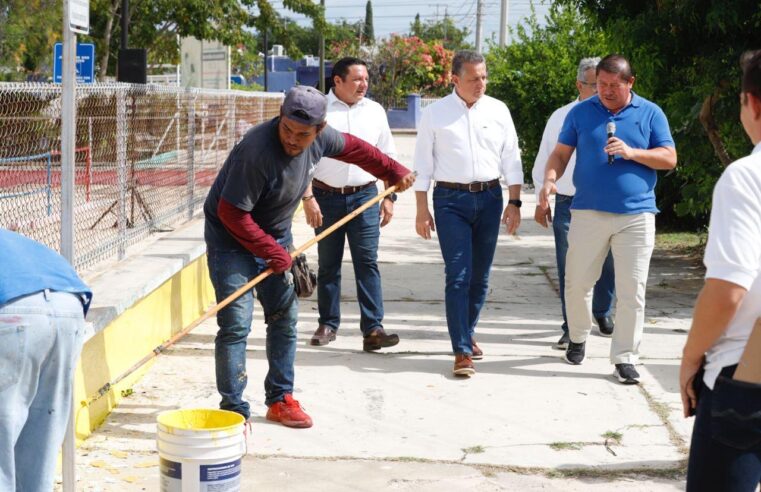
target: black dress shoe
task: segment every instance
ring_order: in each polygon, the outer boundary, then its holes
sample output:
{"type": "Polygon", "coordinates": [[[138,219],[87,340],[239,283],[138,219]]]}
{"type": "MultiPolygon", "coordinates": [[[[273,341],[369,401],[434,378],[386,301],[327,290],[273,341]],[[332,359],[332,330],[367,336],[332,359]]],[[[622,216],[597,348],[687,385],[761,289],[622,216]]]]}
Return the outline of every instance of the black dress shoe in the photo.
{"type": "Polygon", "coordinates": [[[614,329],[614,322],[610,316],[606,316],[604,317],[596,317],[595,319],[598,325],[599,329],[600,335],[607,337],[612,336],[614,329]]]}
{"type": "Polygon", "coordinates": [[[378,350],[382,348],[389,347],[399,344],[399,337],[395,334],[386,334],[383,328],[376,328],[368,335],[363,340],[363,350],[369,352],[378,350]]]}
{"type": "Polygon", "coordinates": [[[319,346],[326,345],[332,341],[336,340],[336,331],[330,326],[321,324],[315,332],[310,341],[310,344],[314,346],[319,346]]]}

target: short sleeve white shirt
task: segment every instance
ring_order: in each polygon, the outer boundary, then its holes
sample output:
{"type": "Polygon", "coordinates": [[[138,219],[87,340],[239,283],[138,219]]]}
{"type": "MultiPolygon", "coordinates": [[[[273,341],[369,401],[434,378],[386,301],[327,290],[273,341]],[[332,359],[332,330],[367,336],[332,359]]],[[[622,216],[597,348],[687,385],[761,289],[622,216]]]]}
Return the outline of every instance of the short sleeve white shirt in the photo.
{"type": "MultiPolygon", "coordinates": [[[[388,123],[386,113],[381,105],[365,97],[351,106],[340,100],[331,89],[328,95],[327,121],[330,126],[339,131],[347,133],[360,138],[373,145],[392,158],[396,158],[396,149],[388,123]]],[[[354,165],[348,165],[341,161],[325,157],[317,163],[313,177],[333,187],[354,186],[363,185],[376,180],[373,175],[354,165]]]]}
{"type": "Polygon", "coordinates": [[[418,173],[414,186],[415,191],[427,191],[432,181],[465,183],[489,181],[503,176],[508,185],[523,184],[523,174],[517,136],[510,112],[504,103],[485,94],[471,108],[454,92],[424,109],[418,129],[414,160],[414,169],[418,173]]]}
{"type": "Polygon", "coordinates": [[[734,162],[724,172],[718,181],[714,190],[708,240],[704,260],[706,267],[706,278],[715,278],[734,283],[748,290],[738,310],[725,331],[707,353],[704,380],[707,386],[713,390],[715,381],[722,368],[739,362],[756,320],[761,316],[761,142],[755,146],[751,155],[734,162]]]}
{"type": "MultiPolygon", "coordinates": [[[[570,111],[580,100],[576,100],[554,111],[550,117],[545,127],[540,145],[532,171],[532,177],[538,201],[538,196],[543,184],[546,167],[547,162],[558,141],[558,137],[566,116],[570,111]]],[[[576,160],[576,153],[575,149],[568,162],[566,169],[561,177],[556,181],[557,193],[564,195],[571,196],[575,195],[575,188],[572,178],[576,160]]]]}

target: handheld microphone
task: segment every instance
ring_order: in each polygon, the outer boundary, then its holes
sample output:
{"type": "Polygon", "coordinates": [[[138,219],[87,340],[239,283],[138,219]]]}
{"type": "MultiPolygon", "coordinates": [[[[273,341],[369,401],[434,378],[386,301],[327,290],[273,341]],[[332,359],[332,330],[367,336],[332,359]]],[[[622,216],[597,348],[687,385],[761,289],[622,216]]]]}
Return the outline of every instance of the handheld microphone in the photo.
{"type": "MultiPolygon", "coordinates": [[[[614,136],[616,130],[616,126],[614,122],[610,121],[611,122],[608,122],[606,127],[608,140],[614,136]]],[[[616,157],[612,154],[608,154],[608,165],[613,164],[614,158],[616,157]]]]}

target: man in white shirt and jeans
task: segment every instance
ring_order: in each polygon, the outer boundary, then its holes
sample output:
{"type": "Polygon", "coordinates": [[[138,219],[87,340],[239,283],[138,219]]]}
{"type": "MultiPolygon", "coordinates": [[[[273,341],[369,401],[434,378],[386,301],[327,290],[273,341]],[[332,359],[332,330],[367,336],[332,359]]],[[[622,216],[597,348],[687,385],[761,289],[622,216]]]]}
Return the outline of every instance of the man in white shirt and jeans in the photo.
{"type": "MultiPolygon", "coordinates": [[[[566,116],[576,104],[596,94],[596,76],[595,69],[601,58],[582,58],[577,69],[576,87],[579,95],[576,100],[557,109],[550,117],[546,125],[532,172],[532,176],[537,196],[537,204],[535,212],[535,221],[544,227],[548,227],[548,221],[551,221],[555,240],[556,262],[558,271],[559,289],[563,319],[562,334],[554,348],[561,350],[567,349],[569,339],[565,300],[565,267],[568,248],[568,235],[571,219],[571,204],[576,191],[573,182],[573,170],[575,166],[576,156],[575,151],[571,156],[565,173],[556,182],[557,190],[555,202],[554,218],[549,209],[544,210],[539,205],[539,193],[543,185],[547,160],[557,144],[559,134],[566,116]]],[[[603,265],[602,272],[594,288],[592,307],[593,316],[598,325],[600,334],[604,336],[611,336],[615,327],[610,316],[615,289],[614,268],[612,254],[609,252],[603,265]]]]}
{"type": "MultiPolygon", "coordinates": [[[[341,267],[346,239],[349,244],[355,276],[357,294],[360,311],[360,326],[363,336],[363,351],[373,351],[398,344],[399,336],[385,333],[382,324],[384,314],[380,273],[377,264],[377,252],[381,227],[389,223],[393,215],[395,194],[390,194],[379,204],[374,205],[318,243],[318,327],[310,341],[312,345],[326,345],[335,339],[340,322],[341,267]]],[[[377,147],[382,152],[392,157],[397,155],[384,108],[365,97],[368,87],[368,75],[366,63],[358,58],[347,57],[337,61],[332,70],[333,87],[328,95],[327,120],[331,127],[358,137],[377,147]]],[[[361,168],[328,158],[323,158],[316,165],[312,182],[302,198],[307,222],[318,234],[378,195],[376,178],[361,168]]]]}
{"type": "Polygon", "coordinates": [[[472,359],[484,355],[474,340],[474,331],[487,294],[489,274],[496,247],[501,222],[505,224],[509,234],[515,233],[520,223],[520,194],[523,178],[517,135],[509,110],[503,102],[485,95],[487,71],[483,55],[472,51],[459,51],[454,57],[452,64],[453,93],[427,107],[423,112],[418,130],[413,168],[419,173],[415,185],[417,206],[416,232],[425,239],[431,239],[431,231],[437,231],[445,267],[446,282],[445,295],[447,323],[455,359],[453,371],[455,375],[468,377],[476,373],[472,359]],[[500,176],[505,178],[509,191],[508,205],[503,209],[503,197],[500,176]],[[427,191],[435,180],[433,195],[434,216],[429,212],[427,191]]]}
{"type": "Polygon", "coordinates": [[[745,491],[758,490],[761,472],[761,385],[733,379],[747,345],[752,342],[751,334],[761,315],[761,50],[744,54],[742,61],[743,71],[740,99],[740,120],[754,147],[751,154],[734,162],[726,168],[715,186],[705,255],[706,281],[696,301],[691,329],[684,348],[680,371],[680,387],[685,417],[695,414],[687,474],[687,491],[745,491]],[[699,370],[702,365],[705,371],[701,378],[699,370]]]}

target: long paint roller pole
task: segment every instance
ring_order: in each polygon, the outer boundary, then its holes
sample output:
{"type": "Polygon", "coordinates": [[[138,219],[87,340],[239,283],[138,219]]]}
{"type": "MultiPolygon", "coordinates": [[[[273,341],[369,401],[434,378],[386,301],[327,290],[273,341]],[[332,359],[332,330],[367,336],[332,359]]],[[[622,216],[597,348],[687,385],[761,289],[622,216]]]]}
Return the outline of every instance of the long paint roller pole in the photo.
{"type": "MultiPolygon", "coordinates": [[[[113,387],[149,361],[170,347],[202,323],[242,295],[273,273],[272,269],[268,268],[225,299],[211,307],[199,318],[184,329],[173,336],[167,341],[153,349],[151,353],[140,360],[116,378],[103,386],[94,394],[87,399],[81,402],[81,406],[88,406],[109,392],[113,387]]],[[[323,239],[370,207],[395,191],[397,186],[391,186],[375,197],[347,215],[290,254],[293,259],[318,242],[323,239]]]]}

